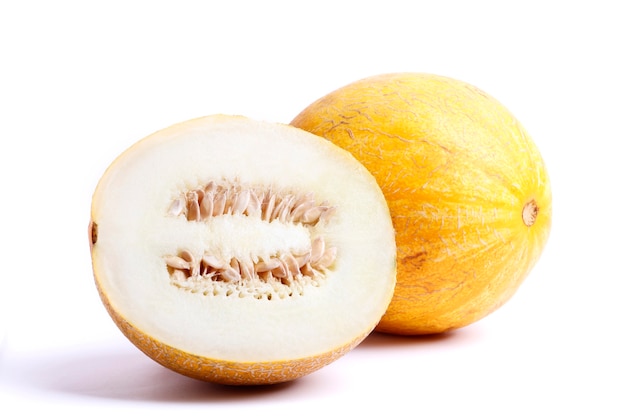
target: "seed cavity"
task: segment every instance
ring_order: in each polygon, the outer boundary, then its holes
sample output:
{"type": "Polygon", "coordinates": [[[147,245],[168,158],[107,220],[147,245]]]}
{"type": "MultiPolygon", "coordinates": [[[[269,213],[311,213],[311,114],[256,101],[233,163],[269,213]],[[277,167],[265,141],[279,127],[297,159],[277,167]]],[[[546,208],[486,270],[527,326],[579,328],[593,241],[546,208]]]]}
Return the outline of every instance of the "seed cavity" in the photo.
{"type": "Polygon", "coordinates": [[[248,216],[266,222],[282,222],[302,225],[308,230],[311,237],[310,246],[305,250],[284,250],[265,257],[253,256],[242,259],[237,258],[223,259],[220,254],[211,252],[197,253],[184,249],[163,258],[172,284],[182,289],[207,296],[250,297],[269,300],[302,295],[307,287],[319,287],[325,281],[327,273],[337,259],[337,248],[326,244],[325,238],[315,230],[317,225],[327,222],[336,209],[325,202],[317,204],[313,193],[298,195],[241,185],[238,181],[219,183],[212,181],[205,186],[183,192],[171,202],[167,214],[174,217],[182,216],[189,222],[209,222],[217,216],[248,216]]]}
{"type": "Polygon", "coordinates": [[[223,215],[241,214],[256,217],[269,222],[276,220],[284,222],[300,223],[315,226],[318,222],[327,220],[335,211],[335,207],[329,206],[326,202],[317,205],[312,192],[298,197],[292,194],[281,195],[277,192],[260,190],[245,187],[238,183],[225,185],[220,185],[212,181],[204,187],[182,193],[172,201],[168,210],[168,214],[175,217],[182,215],[189,221],[203,221],[215,217],[223,215]]]}

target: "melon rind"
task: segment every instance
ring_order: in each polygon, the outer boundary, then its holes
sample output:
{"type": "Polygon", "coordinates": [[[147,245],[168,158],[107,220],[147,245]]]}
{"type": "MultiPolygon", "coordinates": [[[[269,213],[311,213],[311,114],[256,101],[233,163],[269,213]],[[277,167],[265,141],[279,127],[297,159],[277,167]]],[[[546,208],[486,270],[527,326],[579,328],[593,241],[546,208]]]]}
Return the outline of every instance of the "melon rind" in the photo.
{"type": "Polygon", "coordinates": [[[517,118],[496,99],[473,85],[447,77],[425,73],[389,73],[358,80],[329,93],[310,104],[293,119],[292,125],[323,137],[349,151],[374,174],[385,195],[397,233],[398,263],[398,280],[393,300],[376,330],[388,333],[410,335],[439,333],[467,326],[495,311],[512,297],[538,260],[548,240],[552,215],[552,193],[546,166],[538,148],[517,118]],[[538,215],[531,227],[524,223],[524,208],[531,202],[538,207],[538,215]]]}

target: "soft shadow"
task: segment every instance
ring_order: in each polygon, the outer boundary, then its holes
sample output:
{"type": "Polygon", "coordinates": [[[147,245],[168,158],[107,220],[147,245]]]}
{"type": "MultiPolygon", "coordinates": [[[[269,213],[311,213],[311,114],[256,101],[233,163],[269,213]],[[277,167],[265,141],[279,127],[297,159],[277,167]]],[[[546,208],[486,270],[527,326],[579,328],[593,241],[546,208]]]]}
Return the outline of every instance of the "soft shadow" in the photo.
{"type": "Polygon", "coordinates": [[[481,333],[478,328],[467,328],[459,329],[438,334],[409,336],[403,335],[397,335],[373,331],[356,349],[378,349],[404,347],[432,346],[437,345],[449,346],[456,345],[461,343],[465,344],[472,343],[481,338],[481,333]]]}
{"type": "Polygon", "coordinates": [[[226,402],[256,400],[260,397],[274,398],[282,392],[298,385],[301,380],[266,386],[227,386],[195,380],[173,372],[159,365],[139,352],[120,351],[118,352],[92,352],[79,354],[31,358],[19,368],[19,375],[14,375],[18,382],[43,390],[73,395],[120,400],[162,402],[226,402]]]}

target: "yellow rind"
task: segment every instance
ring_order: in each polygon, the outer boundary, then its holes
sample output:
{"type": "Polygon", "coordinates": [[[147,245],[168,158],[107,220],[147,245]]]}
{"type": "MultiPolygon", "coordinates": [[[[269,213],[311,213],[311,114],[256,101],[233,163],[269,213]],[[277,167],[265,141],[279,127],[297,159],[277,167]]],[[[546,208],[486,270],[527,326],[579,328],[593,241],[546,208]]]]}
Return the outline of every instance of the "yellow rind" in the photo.
{"type": "Polygon", "coordinates": [[[291,124],[325,138],[351,152],[377,179],[389,206],[396,234],[398,257],[397,282],[392,301],[376,330],[408,335],[438,333],[462,327],[481,319],[505,303],[515,292],[538,259],[547,241],[551,223],[551,189],[545,165],[539,152],[526,131],[504,106],[476,87],[456,80],[431,74],[399,73],[372,77],[349,84],[317,100],[295,117],[291,124]],[[536,223],[529,228],[523,222],[522,213],[524,205],[534,199],[540,209],[536,223]]]}

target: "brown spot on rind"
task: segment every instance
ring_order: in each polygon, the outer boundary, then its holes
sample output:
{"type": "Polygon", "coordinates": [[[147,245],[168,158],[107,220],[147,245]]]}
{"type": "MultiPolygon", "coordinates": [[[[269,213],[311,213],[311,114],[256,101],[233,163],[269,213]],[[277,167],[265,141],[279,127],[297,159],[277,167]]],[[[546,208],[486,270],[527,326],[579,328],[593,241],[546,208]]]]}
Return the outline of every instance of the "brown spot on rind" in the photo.
{"type": "Polygon", "coordinates": [[[522,211],[522,217],[523,221],[526,226],[531,227],[535,222],[537,218],[539,211],[539,207],[534,199],[526,203],[522,211]]]}
{"type": "Polygon", "coordinates": [[[421,251],[407,256],[403,259],[404,263],[405,263],[412,266],[412,268],[416,269],[420,269],[426,260],[426,253],[425,251],[421,251]]]}
{"type": "Polygon", "coordinates": [[[90,248],[94,248],[93,247],[97,241],[98,237],[98,227],[96,222],[90,221],[88,229],[88,233],[90,242],[90,248]]]}

